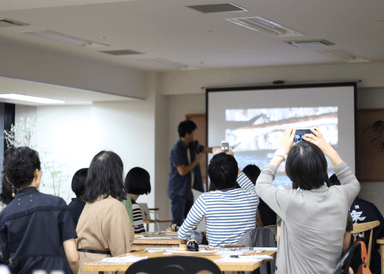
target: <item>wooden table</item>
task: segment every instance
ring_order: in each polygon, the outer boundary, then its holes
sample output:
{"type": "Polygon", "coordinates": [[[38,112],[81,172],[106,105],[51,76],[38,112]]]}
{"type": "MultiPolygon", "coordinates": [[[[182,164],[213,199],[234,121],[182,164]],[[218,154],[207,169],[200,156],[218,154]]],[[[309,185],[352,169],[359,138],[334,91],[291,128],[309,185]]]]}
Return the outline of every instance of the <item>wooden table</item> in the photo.
{"type": "Polygon", "coordinates": [[[143,250],[150,247],[155,248],[178,248],[180,244],[184,244],[187,242],[184,240],[180,239],[176,237],[172,237],[172,239],[164,239],[164,237],[170,237],[168,236],[163,235],[159,234],[161,235],[149,235],[149,237],[135,238],[133,242],[132,249],[132,251],[136,251],[143,250]]]}
{"type": "MultiPolygon", "coordinates": [[[[253,271],[258,268],[263,264],[268,262],[270,260],[262,260],[264,261],[254,262],[220,262],[216,263],[219,267],[222,272],[232,272],[249,271],[253,271]]],[[[133,263],[123,264],[112,264],[88,263],[90,264],[85,264],[83,270],[86,271],[97,271],[102,273],[106,271],[116,272],[117,271],[121,271],[125,272],[129,267],[133,263]]],[[[148,256],[148,258],[167,256],[173,256],[171,255],[164,255],[163,252],[150,253],[146,252],[144,253],[136,252],[132,252],[133,254],[137,254],[140,256],[148,256]]],[[[269,255],[275,258],[276,254],[276,251],[265,251],[261,253],[257,253],[257,255],[269,255]]],[[[217,254],[212,256],[201,256],[213,261],[223,258],[217,254]]]]}

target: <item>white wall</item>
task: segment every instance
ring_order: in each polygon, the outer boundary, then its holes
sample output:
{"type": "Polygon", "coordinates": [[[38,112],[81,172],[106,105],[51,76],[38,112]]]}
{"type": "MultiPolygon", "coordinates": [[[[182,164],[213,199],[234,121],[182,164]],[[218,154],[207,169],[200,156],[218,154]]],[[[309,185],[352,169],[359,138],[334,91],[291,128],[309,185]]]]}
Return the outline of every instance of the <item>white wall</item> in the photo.
{"type": "Polygon", "coordinates": [[[164,95],[191,94],[205,94],[205,88],[212,87],[254,86],[255,85],[271,85],[274,80],[284,80],[287,84],[329,82],[362,81],[357,85],[360,87],[384,87],[384,63],[356,63],[354,64],[312,65],[251,68],[239,69],[226,69],[182,71],[162,73],[161,84],[161,88],[164,95]]]}
{"type": "MultiPolygon", "coordinates": [[[[65,178],[61,196],[68,201],[70,197],[74,197],[70,190],[70,186],[73,174],[80,168],[88,167],[94,155],[102,150],[113,150],[123,159],[125,174],[133,167],[138,166],[145,168],[154,179],[155,165],[155,114],[154,103],[155,95],[153,90],[146,100],[138,101],[97,103],[92,106],[55,106],[31,107],[17,106],[16,111],[17,115],[16,122],[20,116],[28,117],[35,114],[38,122],[36,133],[36,144],[41,158],[45,158],[44,151],[49,152],[47,155],[50,161],[53,160],[58,169],[62,171],[65,178]]],[[[48,187],[49,183],[49,176],[47,170],[43,170],[43,183],[47,186],[41,186],[42,192],[53,193],[48,187]]],[[[140,202],[147,202],[150,207],[154,206],[154,191],[147,196],[140,197],[140,202]]]]}

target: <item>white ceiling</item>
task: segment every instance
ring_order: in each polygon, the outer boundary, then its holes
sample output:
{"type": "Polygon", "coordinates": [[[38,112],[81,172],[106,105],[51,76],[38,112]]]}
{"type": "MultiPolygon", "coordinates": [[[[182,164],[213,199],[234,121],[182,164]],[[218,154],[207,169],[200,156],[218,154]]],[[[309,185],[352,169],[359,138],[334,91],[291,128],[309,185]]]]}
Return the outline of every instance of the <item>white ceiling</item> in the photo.
{"type": "Polygon", "coordinates": [[[103,62],[149,71],[166,71],[175,69],[152,62],[159,59],[181,64],[187,69],[230,68],[311,64],[340,63],[344,61],[318,53],[313,49],[298,48],[283,42],[289,40],[302,40],[325,39],[335,44],[326,49],[342,49],[371,62],[384,62],[384,4],[383,0],[235,0],[231,2],[246,9],[248,12],[216,13],[204,14],[185,6],[194,5],[227,3],[219,0],[153,0],[121,1],[99,0],[63,0],[59,1],[45,0],[1,0],[0,19],[7,18],[31,24],[24,27],[10,27],[0,28],[0,39],[12,41],[75,55],[79,55],[103,62]],[[229,22],[224,19],[260,16],[306,35],[294,39],[278,38],[244,28],[229,22]],[[110,47],[96,48],[80,47],[31,36],[22,32],[41,31],[49,30],[108,45],[110,47]],[[101,50],[134,50],[144,54],[125,56],[114,56],[99,52],[101,50]]]}

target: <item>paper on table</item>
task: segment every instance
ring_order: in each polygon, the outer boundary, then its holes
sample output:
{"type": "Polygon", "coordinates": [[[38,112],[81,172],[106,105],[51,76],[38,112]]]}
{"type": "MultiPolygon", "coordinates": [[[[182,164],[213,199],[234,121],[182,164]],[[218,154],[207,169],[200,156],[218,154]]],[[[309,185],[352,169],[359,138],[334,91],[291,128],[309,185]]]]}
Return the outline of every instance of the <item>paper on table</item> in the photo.
{"type": "Polygon", "coordinates": [[[252,256],[240,256],[237,258],[227,257],[216,260],[214,261],[217,262],[256,262],[261,261],[267,259],[272,259],[272,257],[267,255],[254,255],[252,256]]]}
{"type": "Polygon", "coordinates": [[[253,250],[268,251],[277,251],[277,247],[253,247],[253,250]]]}
{"type": "Polygon", "coordinates": [[[100,263],[112,263],[117,264],[122,263],[120,264],[128,263],[132,263],[145,259],[149,258],[147,257],[129,256],[126,256],[122,257],[108,257],[103,259],[100,263]]]}
{"type": "Polygon", "coordinates": [[[177,251],[178,248],[172,248],[167,247],[163,248],[146,248],[145,250],[149,252],[149,253],[160,252],[172,252],[177,251]]]}

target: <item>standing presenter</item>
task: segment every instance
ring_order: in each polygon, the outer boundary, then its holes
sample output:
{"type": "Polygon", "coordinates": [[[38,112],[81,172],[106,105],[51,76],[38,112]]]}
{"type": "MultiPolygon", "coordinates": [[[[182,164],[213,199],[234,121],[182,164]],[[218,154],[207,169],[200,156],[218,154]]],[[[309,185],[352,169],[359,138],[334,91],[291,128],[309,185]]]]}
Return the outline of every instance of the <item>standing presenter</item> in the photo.
{"type": "Polygon", "coordinates": [[[192,189],[204,192],[202,175],[199,163],[204,155],[207,153],[216,153],[221,152],[221,147],[210,148],[199,145],[197,141],[195,141],[195,131],[197,128],[196,124],[191,120],[187,120],[181,122],[178,126],[179,139],[172,148],[169,154],[170,159],[169,176],[167,187],[167,194],[171,201],[172,220],[172,224],[176,224],[177,226],[181,226],[189,211],[193,204],[193,196],[192,189]]]}

